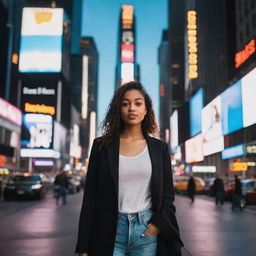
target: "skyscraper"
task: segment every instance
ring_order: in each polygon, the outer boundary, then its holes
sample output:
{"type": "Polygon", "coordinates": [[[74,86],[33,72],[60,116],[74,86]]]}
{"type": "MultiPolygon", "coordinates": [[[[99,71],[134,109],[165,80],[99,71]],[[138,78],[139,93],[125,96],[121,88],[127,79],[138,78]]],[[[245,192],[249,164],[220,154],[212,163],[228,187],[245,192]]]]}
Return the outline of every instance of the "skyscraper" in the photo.
{"type": "Polygon", "coordinates": [[[136,62],[136,28],[135,24],[134,5],[122,5],[122,7],[120,15],[120,19],[118,35],[118,52],[117,56],[116,77],[116,87],[118,87],[124,83],[133,80],[139,80],[139,66],[136,62]]]}

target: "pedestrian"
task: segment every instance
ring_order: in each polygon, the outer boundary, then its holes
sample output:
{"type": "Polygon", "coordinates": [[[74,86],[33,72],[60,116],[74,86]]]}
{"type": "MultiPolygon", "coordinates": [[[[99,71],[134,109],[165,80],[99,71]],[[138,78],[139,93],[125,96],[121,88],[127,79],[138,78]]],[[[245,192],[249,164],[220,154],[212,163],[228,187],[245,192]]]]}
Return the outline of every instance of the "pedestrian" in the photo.
{"type": "Polygon", "coordinates": [[[188,196],[191,200],[192,204],[194,201],[194,199],[196,187],[195,181],[193,175],[191,175],[188,182],[187,189],[188,196]]]}
{"type": "Polygon", "coordinates": [[[238,209],[242,210],[241,202],[242,196],[242,188],[240,179],[237,174],[236,176],[235,174],[235,180],[233,193],[232,202],[232,209],[234,212],[235,208],[240,208],[238,209]]]}
{"type": "Polygon", "coordinates": [[[216,175],[216,177],[213,184],[213,193],[215,197],[215,202],[217,206],[220,203],[222,206],[224,203],[224,187],[223,180],[218,176],[220,175],[216,175]]]}
{"type": "Polygon", "coordinates": [[[76,251],[81,256],[158,256],[170,255],[175,256],[180,256],[183,244],[180,238],[179,229],[175,215],[174,194],[169,152],[167,144],[148,135],[158,132],[151,100],[139,82],[132,81],[123,85],[116,90],[102,125],[104,131],[103,136],[94,140],[90,156],[83,201],[80,217],[78,237],[76,251]]]}
{"type": "Polygon", "coordinates": [[[67,203],[66,196],[67,198],[67,191],[66,191],[68,188],[69,182],[65,171],[64,168],[61,168],[61,172],[56,176],[54,183],[54,189],[56,194],[55,195],[56,201],[56,205],[58,205],[59,199],[62,198],[62,203],[65,204],[67,203]]]}

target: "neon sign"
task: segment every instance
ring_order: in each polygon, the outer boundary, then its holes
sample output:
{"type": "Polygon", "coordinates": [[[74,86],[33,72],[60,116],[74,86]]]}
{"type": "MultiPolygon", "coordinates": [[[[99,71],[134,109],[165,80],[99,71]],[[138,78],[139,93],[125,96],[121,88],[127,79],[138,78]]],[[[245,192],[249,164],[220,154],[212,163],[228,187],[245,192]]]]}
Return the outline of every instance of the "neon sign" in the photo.
{"type": "Polygon", "coordinates": [[[49,114],[53,116],[55,113],[55,107],[53,106],[49,106],[42,104],[35,104],[25,103],[25,112],[40,113],[45,114],[49,114]]]}
{"type": "Polygon", "coordinates": [[[242,64],[256,51],[255,40],[251,40],[245,47],[244,49],[240,51],[235,54],[235,67],[238,68],[239,68],[241,64],[242,64]]]}
{"type": "Polygon", "coordinates": [[[197,15],[196,11],[195,11],[192,10],[187,12],[187,30],[188,50],[188,65],[189,63],[188,70],[188,75],[189,79],[193,79],[198,78],[198,57],[197,38],[197,19],[196,15],[197,15]]]}
{"type": "Polygon", "coordinates": [[[132,29],[133,23],[133,16],[134,6],[132,5],[123,5],[122,8],[122,28],[125,29],[132,29]]]}

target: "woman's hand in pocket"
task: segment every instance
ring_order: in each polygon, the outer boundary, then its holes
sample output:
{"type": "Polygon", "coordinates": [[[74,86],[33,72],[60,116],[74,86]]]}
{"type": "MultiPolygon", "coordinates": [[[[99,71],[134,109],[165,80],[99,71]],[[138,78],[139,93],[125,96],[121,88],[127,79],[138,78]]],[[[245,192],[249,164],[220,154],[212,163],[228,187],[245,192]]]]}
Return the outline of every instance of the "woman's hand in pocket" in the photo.
{"type": "Polygon", "coordinates": [[[160,231],[158,227],[157,227],[153,224],[149,223],[151,224],[148,224],[148,228],[142,235],[142,236],[146,236],[148,235],[152,236],[157,237],[157,235],[158,235],[160,231]]]}

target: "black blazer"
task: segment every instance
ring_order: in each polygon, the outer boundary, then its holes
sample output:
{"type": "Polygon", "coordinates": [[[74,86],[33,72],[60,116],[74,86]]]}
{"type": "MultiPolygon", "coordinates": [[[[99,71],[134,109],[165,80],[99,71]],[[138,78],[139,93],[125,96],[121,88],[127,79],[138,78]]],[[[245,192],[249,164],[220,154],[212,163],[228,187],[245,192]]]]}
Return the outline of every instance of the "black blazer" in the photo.
{"type": "MultiPolygon", "coordinates": [[[[107,147],[102,147],[99,151],[99,138],[94,140],[91,152],[88,169],[82,206],[80,216],[78,238],[76,249],[76,253],[83,253],[87,252],[90,256],[112,256],[114,248],[117,224],[118,210],[118,183],[119,149],[119,138],[110,143],[107,147]]],[[[146,138],[152,165],[151,188],[151,194],[153,214],[151,222],[159,228],[160,232],[158,236],[157,252],[157,256],[180,256],[183,244],[180,238],[179,230],[175,214],[173,181],[172,180],[170,157],[167,144],[149,136],[146,138]]]]}

